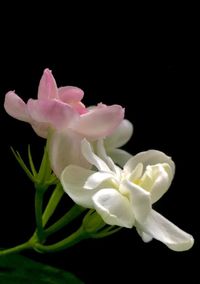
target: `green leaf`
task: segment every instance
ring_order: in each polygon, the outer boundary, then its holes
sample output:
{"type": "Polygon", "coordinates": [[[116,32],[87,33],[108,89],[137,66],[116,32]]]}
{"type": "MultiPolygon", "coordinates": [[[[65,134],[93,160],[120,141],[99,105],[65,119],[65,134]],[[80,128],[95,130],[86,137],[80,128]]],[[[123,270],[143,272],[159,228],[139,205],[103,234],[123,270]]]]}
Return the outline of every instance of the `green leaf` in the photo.
{"type": "Polygon", "coordinates": [[[19,255],[6,255],[0,257],[0,283],[3,284],[61,284],[85,284],[72,274],[56,268],[31,260],[29,258],[19,255]]]}

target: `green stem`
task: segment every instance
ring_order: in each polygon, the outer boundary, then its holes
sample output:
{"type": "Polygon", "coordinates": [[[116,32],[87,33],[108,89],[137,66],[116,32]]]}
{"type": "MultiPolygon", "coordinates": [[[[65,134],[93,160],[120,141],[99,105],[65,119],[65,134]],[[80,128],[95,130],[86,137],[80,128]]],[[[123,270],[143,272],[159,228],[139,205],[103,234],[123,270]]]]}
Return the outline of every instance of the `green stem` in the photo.
{"type": "Polygon", "coordinates": [[[43,199],[42,201],[43,194],[39,188],[38,187],[36,191],[35,202],[35,212],[37,229],[31,238],[30,241],[35,240],[33,241],[40,239],[38,240],[43,241],[45,237],[45,235],[44,228],[50,218],[54,212],[60,200],[63,195],[64,191],[63,192],[61,184],[57,184],[57,185],[52,194],[45,210],[42,216],[42,207],[43,199]]]}
{"type": "Polygon", "coordinates": [[[44,252],[55,252],[63,250],[74,245],[84,239],[88,238],[89,235],[84,231],[83,227],[80,227],[78,230],[66,238],[61,241],[51,245],[43,245],[39,243],[36,243],[34,246],[34,247],[37,251],[44,252]]]}
{"type": "Polygon", "coordinates": [[[68,212],[55,223],[45,230],[45,235],[47,236],[56,232],[61,229],[68,224],[73,220],[83,213],[83,212],[88,209],[79,206],[75,204],[68,212]]]}
{"type": "Polygon", "coordinates": [[[54,212],[64,193],[64,192],[60,183],[55,187],[55,188],[52,194],[45,210],[43,214],[42,219],[43,226],[45,226],[50,218],[54,212]]]}
{"type": "Polygon", "coordinates": [[[46,145],[44,149],[44,153],[42,159],[42,160],[39,171],[38,175],[38,179],[39,183],[42,183],[46,182],[46,181],[51,174],[51,170],[52,171],[50,166],[47,147],[46,145]]]}
{"type": "Polygon", "coordinates": [[[29,242],[25,242],[25,243],[19,245],[12,248],[6,249],[1,251],[0,249],[0,256],[3,255],[5,255],[13,253],[18,253],[23,250],[26,250],[32,248],[31,244],[29,242]]]}
{"type": "Polygon", "coordinates": [[[44,236],[44,233],[42,219],[42,212],[43,198],[44,192],[39,188],[36,189],[35,198],[35,214],[37,230],[37,235],[38,239],[42,241],[44,236]]]}

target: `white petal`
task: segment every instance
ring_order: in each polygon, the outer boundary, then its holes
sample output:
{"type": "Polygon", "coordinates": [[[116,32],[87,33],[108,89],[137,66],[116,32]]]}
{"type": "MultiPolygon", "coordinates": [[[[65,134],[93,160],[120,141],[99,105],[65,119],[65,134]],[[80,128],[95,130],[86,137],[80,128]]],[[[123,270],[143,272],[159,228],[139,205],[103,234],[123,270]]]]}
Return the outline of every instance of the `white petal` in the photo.
{"type": "Polygon", "coordinates": [[[126,164],[128,160],[132,158],[132,155],[125,151],[126,150],[118,149],[110,149],[112,150],[108,150],[108,154],[116,164],[117,164],[121,167],[123,168],[125,164],[126,164]]]}
{"type": "Polygon", "coordinates": [[[107,154],[105,150],[104,143],[103,139],[99,139],[97,142],[97,154],[108,166],[110,170],[117,174],[117,176],[120,176],[121,172],[121,171],[118,166],[115,165],[113,161],[107,154]]]}
{"type": "Polygon", "coordinates": [[[85,139],[83,139],[81,143],[81,147],[82,153],[86,160],[92,165],[93,165],[100,171],[110,172],[110,170],[109,168],[104,161],[97,156],[94,152],[89,142],[85,139]]]}
{"type": "Polygon", "coordinates": [[[137,179],[141,178],[141,176],[143,172],[143,164],[141,163],[139,163],[131,173],[127,176],[129,181],[134,182],[135,180],[139,180],[137,179]]]}
{"type": "Polygon", "coordinates": [[[105,141],[105,145],[106,149],[111,149],[120,147],[126,144],[130,139],[133,133],[133,124],[129,121],[125,119],[124,119],[117,128],[111,136],[106,137],[105,141]]]}
{"type": "Polygon", "coordinates": [[[146,233],[142,230],[137,222],[136,223],[136,229],[138,233],[144,242],[149,242],[154,238],[152,236],[146,233]]]}
{"type": "Polygon", "coordinates": [[[140,225],[144,232],[145,232],[150,235],[154,238],[162,242],[171,249],[175,251],[182,251],[190,249],[193,245],[194,241],[193,237],[179,228],[154,210],[153,209],[144,223],[140,225]]]}
{"type": "Polygon", "coordinates": [[[138,163],[142,163],[144,167],[144,169],[149,165],[154,165],[160,163],[168,163],[171,168],[172,178],[173,178],[175,170],[175,165],[171,158],[163,153],[163,152],[155,150],[149,150],[147,151],[141,152],[134,156],[125,164],[124,169],[127,173],[130,173],[136,167],[138,163]]]}
{"type": "Polygon", "coordinates": [[[89,176],[93,174],[94,172],[90,170],[85,169],[78,166],[71,165],[67,167],[66,167],[62,173],[60,179],[64,190],[71,198],[74,202],[81,206],[88,208],[94,208],[93,205],[92,196],[98,191],[96,190],[88,190],[84,188],[84,186],[89,176]]]}
{"type": "Polygon", "coordinates": [[[46,139],[48,137],[49,129],[50,127],[48,123],[39,123],[33,120],[31,122],[32,129],[33,128],[37,135],[46,139]]]}
{"type": "Polygon", "coordinates": [[[145,190],[139,186],[133,183],[126,179],[121,184],[119,189],[122,194],[128,196],[129,199],[132,206],[132,208],[135,218],[138,222],[142,222],[146,219],[148,215],[151,210],[151,204],[150,193],[145,190]]]}
{"type": "Polygon", "coordinates": [[[110,225],[115,225],[130,228],[132,228],[134,224],[134,216],[129,202],[127,198],[122,195],[116,190],[112,188],[106,188],[97,192],[93,197],[94,205],[96,210],[103,219],[105,223],[109,224],[110,225]]]}
{"type": "Polygon", "coordinates": [[[81,137],[76,133],[67,128],[65,133],[56,131],[51,134],[48,140],[49,140],[49,156],[52,168],[55,174],[59,177],[61,173],[64,169],[67,166],[71,164],[82,166],[88,168],[90,167],[90,165],[84,157],[81,152],[81,141],[82,137],[81,137]]]}
{"type": "Polygon", "coordinates": [[[147,190],[151,193],[151,199],[152,203],[154,203],[161,198],[166,191],[167,191],[170,186],[172,179],[172,175],[170,166],[168,164],[164,163],[165,164],[158,164],[154,166],[147,166],[147,169],[144,175],[141,180],[142,181],[141,186],[147,190]],[[148,173],[148,169],[150,169],[152,173],[152,177],[150,177],[150,183],[152,183],[149,188],[148,181],[149,180],[148,173]],[[145,176],[147,177],[145,180],[145,176]]]}
{"type": "Polygon", "coordinates": [[[88,178],[84,186],[85,189],[94,189],[101,185],[104,182],[108,180],[110,180],[111,185],[113,183],[114,183],[114,179],[115,177],[112,173],[96,172],[94,173],[88,177],[88,178]],[[113,182],[112,181],[113,179],[113,182]]]}

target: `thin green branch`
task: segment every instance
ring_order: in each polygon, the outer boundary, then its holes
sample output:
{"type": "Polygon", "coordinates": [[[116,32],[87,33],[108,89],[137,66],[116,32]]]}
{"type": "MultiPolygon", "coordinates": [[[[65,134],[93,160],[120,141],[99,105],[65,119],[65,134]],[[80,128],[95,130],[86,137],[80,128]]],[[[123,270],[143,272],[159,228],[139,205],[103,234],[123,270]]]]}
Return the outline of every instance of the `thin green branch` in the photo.
{"type": "Polygon", "coordinates": [[[62,197],[64,193],[64,192],[60,183],[55,187],[55,188],[50,198],[45,210],[43,214],[42,221],[43,219],[43,226],[45,226],[50,218],[54,212],[62,197]]]}
{"type": "Polygon", "coordinates": [[[19,164],[22,168],[29,178],[33,183],[35,182],[35,178],[34,177],[26,165],[21,157],[21,156],[18,151],[15,151],[11,146],[11,150],[14,156],[19,164]]]}
{"type": "Polygon", "coordinates": [[[45,230],[45,235],[47,236],[52,234],[56,232],[61,229],[68,224],[73,220],[79,216],[86,210],[88,209],[81,207],[76,204],[70,209],[70,210],[55,223],[45,230]]]}
{"type": "Polygon", "coordinates": [[[63,250],[74,245],[84,239],[88,238],[88,234],[86,233],[82,227],[79,228],[79,229],[63,240],[51,245],[44,245],[40,243],[36,243],[34,246],[35,249],[40,252],[55,252],[63,250]]]}
{"type": "Polygon", "coordinates": [[[34,165],[31,153],[30,144],[28,146],[28,156],[29,162],[31,169],[31,170],[33,174],[33,176],[37,176],[37,172],[34,165]]]}
{"type": "Polygon", "coordinates": [[[0,256],[3,255],[11,254],[14,253],[18,253],[24,250],[31,249],[32,247],[30,243],[29,242],[25,242],[25,243],[19,245],[12,248],[1,250],[0,251],[0,256]]]}
{"type": "Polygon", "coordinates": [[[42,218],[42,211],[43,199],[44,191],[42,189],[38,188],[36,189],[35,198],[35,214],[37,230],[36,233],[39,241],[43,241],[44,239],[44,232],[42,218]]]}

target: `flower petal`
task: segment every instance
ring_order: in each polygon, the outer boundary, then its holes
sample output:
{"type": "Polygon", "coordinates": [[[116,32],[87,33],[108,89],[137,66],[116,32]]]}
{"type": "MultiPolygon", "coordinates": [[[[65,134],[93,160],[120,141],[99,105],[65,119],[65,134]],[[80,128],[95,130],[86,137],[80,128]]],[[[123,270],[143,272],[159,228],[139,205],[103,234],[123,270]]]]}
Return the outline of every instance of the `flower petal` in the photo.
{"type": "Polygon", "coordinates": [[[39,123],[32,120],[31,123],[32,128],[33,128],[37,135],[41,137],[46,139],[48,137],[49,129],[49,124],[47,123],[39,123]]]}
{"type": "Polygon", "coordinates": [[[136,230],[144,242],[146,242],[146,243],[151,241],[153,238],[151,235],[147,234],[142,230],[141,229],[138,223],[137,222],[135,223],[136,229],[136,230]]]}
{"type": "Polygon", "coordinates": [[[144,169],[149,165],[154,165],[160,163],[168,163],[171,168],[171,172],[172,176],[171,178],[172,180],[174,175],[175,169],[175,165],[171,158],[163,153],[163,152],[155,150],[150,150],[142,152],[141,152],[134,156],[125,164],[124,169],[127,173],[130,173],[136,167],[138,163],[142,163],[144,167],[144,169]]]}
{"type": "Polygon", "coordinates": [[[141,163],[139,163],[135,168],[127,177],[128,180],[132,182],[133,182],[141,178],[143,171],[143,164],[141,163]]]}
{"type": "Polygon", "coordinates": [[[54,128],[60,129],[65,128],[65,129],[68,127],[73,125],[73,123],[76,123],[79,118],[79,116],[76,111],[75,111],[68,105],[57,100],[37,100],[29,99],[27,105],[28,111],[32,119],[36,121],[37,122],[48,123],[54,128]]]}
{"type": "Polygon", "coordinates": [[[100,158],[95,154],[89,142],[84,138],[81,142],[81,145],[82,153],[85,158],[90,164],[95,166],[99,171],[110,172],[110,170],[106,163],[100,158]]]}
{"type": "Polygon", "coordinates": [[[175,251],[184,251],[189,249],[193,246],[194,240],[192,236],[179,228],[154,210],[151,210],[151,212],[148,216],[148,217],[143,224],[140,224],[142,230],[153,237],[154,238],[162,242],[171,249],[175,251]]]}
{"type": "Polygon", "coordinates": [[[127,152],[127,151],[120,149],[110,149],[112,150],[108,150],[108,154],[116,164],[117,164],[121,167],[123,168],[124,166],[131,157],[132,159],[132,155],[127,152]]]}
{"type": "Polygon", "coordinates": [[[68,86],[64,87],[62,87],[58,89],[59,97],[59,99],[63,102],[68,104],[80,114],[84,114],[88,112],[88,111],[85,106],[81,101],[84,95],[84,92],[80,89],[76,87],[68,86]]]}
{"type": "Polygon", "coordinates": [[[112,182],[112,181],[115,177],[112,173],[102,172],[96,172],[94,173],[88,177],[88,178],[84,186],[85,189],[94,189],[101,185],[104,182],[110,180],[111,184],[115,181],[112,182]]]}
{"type": "Polygon", "coordinates": [[[168,189],[170,186],[172,179],[172,175],[171,168],[168,163],[164,163],[162,164],[158,164],[151,166],[147,166],[146,171],[141,179],[141,181],[140,185],[145,189],[150,192],[151,196],[151,202],[154,203],[161,198],[168,189]]]}
{"type": "Polygon", "coordinates": [[[62,87],[58,88],[58,93],[60,100],[66,103],[77,102],[82,100],[84,95],[84,92],[80,88],[72,86],[64,86],[66,87],[62,87]]]}
{"type": "Polygon", "coordinates": [[[96,148],[97,155],[108,165],[109,169],[115,173],[116,173],[119,177],[121,173],[121,169],[118,166],[114,164],[113,160],[107,155],[104,145],[104,143],[103,139],[99,139],[96,144],[97,147],[96,148]]]}
{"type": "Polygon", "coordinates": [[[26,105],[22,99],[12,91],[9,91],[5,96],[4,107],[7,113],[11,116],[15,118],[23,121],[28,122],[30,121],[30,118],[26,110],[26,105]]]}
{"type": "Polygon", "coordinates": [[[92,200],[93,198],[95,208],[99,215],[103,218],[104,222],[110,225],[115,225],[130,228],[132,228],[134,224],[134,216],[129,202],[127,198],[122,195],[116,190],[112,188],[104,188],[93,195],[92,200]]]}
{"type": "Polygon", "coordinates": [[[126,179],[120,184],[120,186],[119,191],[124,195],[125,195],[129,198],[135,218],[138,222],[144,222],[148,215],[151,210],[151,201],[149,192],[148,192],[139,186],[133,183],[126,179]]]}
{"type": "Polygon", "coordinates": [[[81,137],[76,133],[69,129],[68,128],[66,132],[60,132],[56,131],[52,133],[51,134],[49,138],[49,156],[52,168],[55,174],[59,177],[61,173],[65,167],[71,164],[73,164],[89,168],[90,166],[89,164],[84,157],[81,152],[81,141],[82,137],[81,137]]]}
{"type": "Polygon", "coordinates": [[[81,115],[80,120],[80,121],[74,128],[75,131],[88,138],[96,140],[96,139],[104,137],[111,134],[119,124],[122,120],[124,115],[124,111],[122,107],[118,105],[114,105],[110,106],[102,106],[93,108],[85,114],[81,115]]]}
{"type": "Polygon", "coordinates": [[[96,192],[99,189],[95,190],[88,190],[84,188],[84,186],[89,176],[94,173],[93,171],[79,167],[80,166],[69,165],[71,166],[66,167],[62,173],[61,176],[61,182],[64,190],[71,198],[74,202],[81,206],[88,208],[94,208],[93,204],[92,197],[96,192]]]}
{"type": "Polygon", "coordinates": [[[133,124],[129,121],[127,119],[123,119],[122,121],[112,134],[110,136],[106,137],[105,141],[104,141],[106,149],[111,149],[120,147],[126,144],[130,139],[133,133],[133,124]]]}
{"type": "Polygon", "coordinates": [[[58,98],[58,92],[56,82],[53,76],[51,71],[49,69],[45,69],[41,78],[38,89],[38,99],[53,99],[58,98]]]}

